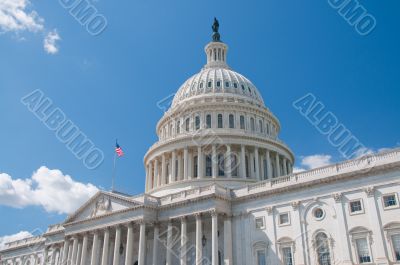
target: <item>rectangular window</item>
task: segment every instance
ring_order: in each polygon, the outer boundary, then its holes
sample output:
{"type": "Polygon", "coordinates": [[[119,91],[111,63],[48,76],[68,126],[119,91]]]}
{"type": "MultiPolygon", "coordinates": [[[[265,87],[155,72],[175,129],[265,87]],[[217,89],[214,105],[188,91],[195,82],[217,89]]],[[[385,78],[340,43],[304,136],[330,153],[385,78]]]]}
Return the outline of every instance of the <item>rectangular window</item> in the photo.
{"type": "Polygon", "coordinates": [[[400,261],[400,234],[395,234],[397,235],[392,235],[391,240],[392,238],[392,243],[396,261],[400,261]]]}
{"type": "Polygon", "coordinates": [[[221,82],[219,81],[217,81],[217,87],[220,87],[221,86],[221,82]]]}
{"type": "Polygon", "coordinates": [[[218,119],[218,128],[223,128],[223,118],[222,114],[218,114],[217,121],[218,119]]]}
{"type": "Polygon", "coordinates": [[[225,174],[224,170],[225,166],[224,167],[225,162],[224,157],[222,154],[219,154],[218,157],[218,176],[224,176],[225,174]]]}
{"type": "Polygon", "coordinates": [[[210,80],[207,85],[208,85],[208,88],[211,88],[212,86],[212,82],[210,80]]]}
{"type": "Polygon", "coordinates": [[[237,88],[237,83],[234,83],[234,88],[237,88]]]}
{"type": "Polygon", "coordinates": [[[397,199],[395,195],[396,194],[393,194],[389,195],[383,196],[384,207],[386,208],[391,207],[393,207],[397,205],[397,199]]]}
{"type": "Polygon", "coordinates": [[[369,251],[367,239],[365,238],[359,238],[361,239],[356,239],[356,244],[357,248],[358,258],[360,263],[367,263],[371,262],[371,259],[369,251]]]}
{"type": "Polygon", "coordinates": [[[185,127],[187,133],[189,130],[190,124],[190,120],[188,117],[185,122],[185,127]]]}
{"type": "Polygon", "coordinates": [[[195,126],[196,130],[199,130],[200,128],[200,118],[201,117],[197,116],[195,118],[195,126]]]}
{"type": "Polygon", "coordinates": [[[350,204],[350,209],[351,213],[355,213],[360,212],[364,209],[362,209],[362,204],[360,200],[355,200],[357,201],[351,201],[350,204]]]}
{"type": "Polygon", "coordinates": [[[293,263],[292,252],[291,247],[284,247],[283,249],[282,247],[283,260],[283,264],[286,265],[293,265],[293,263]]]}
{"type": "Polygon", "coordinates": [[[207,128],[211,128],[212,123],[211,116],[209,113],[206,117],[206,124],[207,128]]]}
{"type": "Polygon", "coordinates": [[[290,223],[289,214],[290,213],[283,213],[279,215],[279,224],[282,225],[286,225],[290,223]]]}
{"type": "Polygon", "coordinates": [[[225,87],[228,88],[229,88],[229,82],[225,82],[225,87]]]}
{"type": "Polygon", "coordinates": [[[266,265],[266,258],[265,251],[263,250],[258,250],[257,253],[257,264],[260,265],[266,265]]]}
{"type": "Polygon", "coordinates": [[[197,178],[198,176],[198,162],[197,164],[198,160],[198,158],[199,157],[195,156],[193,158],[193,172],[194,178],[197,178]]]}
{"type": "Polygon", "coordinates": [[[264,217],[259,217],[255,218],[255,221],[256,229],[264,229],[264,217]]]}
{"type": "Polygon", "coordinates": [[[211,177],[212,175],[212,157],[211,155],[207,155],[206,158],[206,175],[207,177],[211,177]]]}
{"type": "Polygon", "coordinates": [[[231,114],[229,116],[229,128],[234,128],[235,127],[234,122],[234,116],[235,115],[231,114]]]}

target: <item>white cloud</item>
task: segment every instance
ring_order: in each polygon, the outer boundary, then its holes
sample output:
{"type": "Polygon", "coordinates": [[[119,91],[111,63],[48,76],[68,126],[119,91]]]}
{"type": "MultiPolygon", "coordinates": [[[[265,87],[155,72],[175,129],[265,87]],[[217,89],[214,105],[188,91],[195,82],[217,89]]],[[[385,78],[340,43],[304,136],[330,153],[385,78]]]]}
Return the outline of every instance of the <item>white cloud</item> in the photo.
{"type": "Polygon", "coordinates": [[[29,232],[25,231],[21,231],[17,233],[16,234],[4,236],[0,237],[0,250],[4,249],[5,244],[9,242],[15,241],[26,238],[34,236],[29,232]]]}
{"type": "Polygon", "coordinates": [[[332,156],[331,155],[317,154],[316,155],[306,156],[302,158],[301,165],[307,167],[305,168],[311,169],[326,166],[332,163],[331,158],[332,160],[332,156]]]}
{"type": "Polygon", "coordinates": [[[56,212],[60,214],[67,213],[71,213],[98,191],[97,187],[90,183],[86,184],[75,181],[68,175],[64,175],[60,170],[51,170],[43,166],[33,173],[32,177],[27,179],[14,179],[6,173],[0,173],[0,204],[12,207],[21,208],[33,205],[42,206],[48,212],[56,212]]]}
{"type": "Polygon", "coordinates": [[[45,29],[44,20],[36,11],[32,9],[32,3],[28,0],[0,0],[0,33],[4,33],[11,32],[16,34],[18,40],[25,40],[25,38],[20,36],[21,33],[26,31],[35,33],[40,32],[41,34],[45,34],[44,43],[44,47],[45,51],[49,54],[54,54],[58,52],[58,48],[55,42],[61,39],[59,35],[56,30],[51,31],[49,32],[45,29]]]}
{"type": "Polygon", "coordinates": [[[33,32],[42,31],[44,28],[44,20],[33,10],[29,10],[30,2],[29,0],[0,0],[0,27],[3,32],[16,31],[28,31],[33,32]]]}
{"type": "Polygon", "coordinates": [[[53,29],[55,30],[49,32],[45,38],[44,41],[44,47],[45,51],[49,54],[55,54],[57,53],[59,49],[56,43],[57,41],[61,39],[57,31],[57,30],[53,29]]]}

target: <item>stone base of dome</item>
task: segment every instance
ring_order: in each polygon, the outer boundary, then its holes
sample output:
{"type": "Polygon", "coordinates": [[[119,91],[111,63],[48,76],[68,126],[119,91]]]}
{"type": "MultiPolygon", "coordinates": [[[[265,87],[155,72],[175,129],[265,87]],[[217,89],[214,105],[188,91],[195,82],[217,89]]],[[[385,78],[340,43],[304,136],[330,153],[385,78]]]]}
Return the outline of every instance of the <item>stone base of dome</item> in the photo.
{"type": "Polygon", "coordinates": [[[183,181],[176,182],[169,184],[164,185],[148,191],[147,194],[158,197],[163,196],[170,194],[176,193],[187,190],[197,188],[214,184],[218,184],[223,187],[230,188],[236,188],[244,186],[248,184],[258,182],[254,179],[226,178],[204,178],[202,179],[195,179],[183,181]]]}

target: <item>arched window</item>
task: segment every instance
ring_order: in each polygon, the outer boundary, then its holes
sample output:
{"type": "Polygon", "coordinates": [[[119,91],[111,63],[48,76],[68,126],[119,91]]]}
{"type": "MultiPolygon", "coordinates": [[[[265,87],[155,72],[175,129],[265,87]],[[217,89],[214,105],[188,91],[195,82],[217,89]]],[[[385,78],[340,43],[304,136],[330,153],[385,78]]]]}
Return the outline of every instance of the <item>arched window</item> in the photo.
{"type": "Polygon", "coordinates": [[[207,177],[211,177],[212,175],[212,157],[211,155],[207,155],[206,158],[206,175],[207,177]]]}
{"type": "Polygon", "coordinates": [[[318,262],[319,265],[331,265],[330,256],[329,243],[328,238],[326,234],[322,232],[320,232],[316,235],[315,239],[316,249],[317,254],[318,262]]]}
{"type": "Polygon", "coordinates": [[[190,118],[187,118],[185,122],[185,129],[187,133],[189,131],[190,123],[190,118]]]}
{"type": "Polygon", "coordinates": [[[218,114],[218,119],[217,117],[218,123],[218,128],[223,128],[223,118],[222,114],[218,114]]]}
{"type": "Polygon", "coordinates": [[[243,115],[241,115],[240,118],[240,129],[245,129],[245,119],[243,115]]]}
{"type": "Polygon", "coordinates": [[[200,118],[201,117],[197,116],[195,118],[195,129],[198,130],[200,129],[200,118]]]}
{"type": "Polygon", "coordinates": [[[229,116],[229,128],[234,128],[235,127],[234,120],[234,116],[235,115],[231,114],[229,116]]]}
{"type": "Polygon", "coordinates": [[[251,131],[254,132],[255,130],[255,121],[253,117],[250,119],[250,121],[251,131]]]}
{"type": "Polygon", "coordinates": [[[211,128],[212,122],[212,120],[210,119],[212,119],[210,114],[209,113],[206,117],[206,124],[207,128],[211,128]]]}
{"type": "Polygon", "coordinates": [[[176,128],[176,133],[179,134],[180,134],[180,121],[177,121],[176,128]]]}

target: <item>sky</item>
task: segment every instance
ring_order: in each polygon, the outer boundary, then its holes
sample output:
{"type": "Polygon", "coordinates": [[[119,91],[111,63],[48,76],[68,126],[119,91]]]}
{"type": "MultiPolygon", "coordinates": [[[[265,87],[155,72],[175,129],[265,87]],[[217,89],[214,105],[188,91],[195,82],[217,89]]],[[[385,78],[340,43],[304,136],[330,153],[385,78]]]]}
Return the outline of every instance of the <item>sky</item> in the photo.
{"type": "Polygon", "coordinates": [[[309,94],[327,112],[364,146],[366,152],[375,152],[400,146],[399,123],[400,46],[398,13],[400,2],[396,0],[380,1],[369,0],[353,1],[364,8],[365,23],[373,21],[371,30],[357,23],[357,17],[347,20],[332,3],[339,1],[327,0],[320,1],[304,0],[233,1],[207,0],[201,2],[185,1],[149,1],[61,0],[57,1],[19,0],[0,0],[0,248],[5,241],[45,232],[48,225],[61,222],[99,189],[110,190],[116,137],[125,154],[117,160],[115,189],[131,195],[144,192],[145,173],[142,158],[150,146],[157,141],[154,127],[163,114],[157,103],[175,92],[186,79],[198,72],[205,63],[204,47],[211,39],[211,26],[214,16],[219,18],[221,38],[229,46],[228,63],[233,69],[249,78],[262,94],[265,104],[280,119],[281,127],[280,138],[291,148],[296,157],[296,170],[312,169],[349,158],[332,145],[329,137],[294,104],[309,94]],[[71,149],[56,132],[57,118],[70,121],[80,136],[90,141],[93,156],[88,158],[71,149]],[[78,19],[73,5],[87,5],[93,13],[91,17],[78,19]],[[45,118],[57,110],[53,124],[45,118]],[[38,102],[46,102],[38,112],[38,102]],[[96,158],[104,158],[98,164],[96,158]]]}

